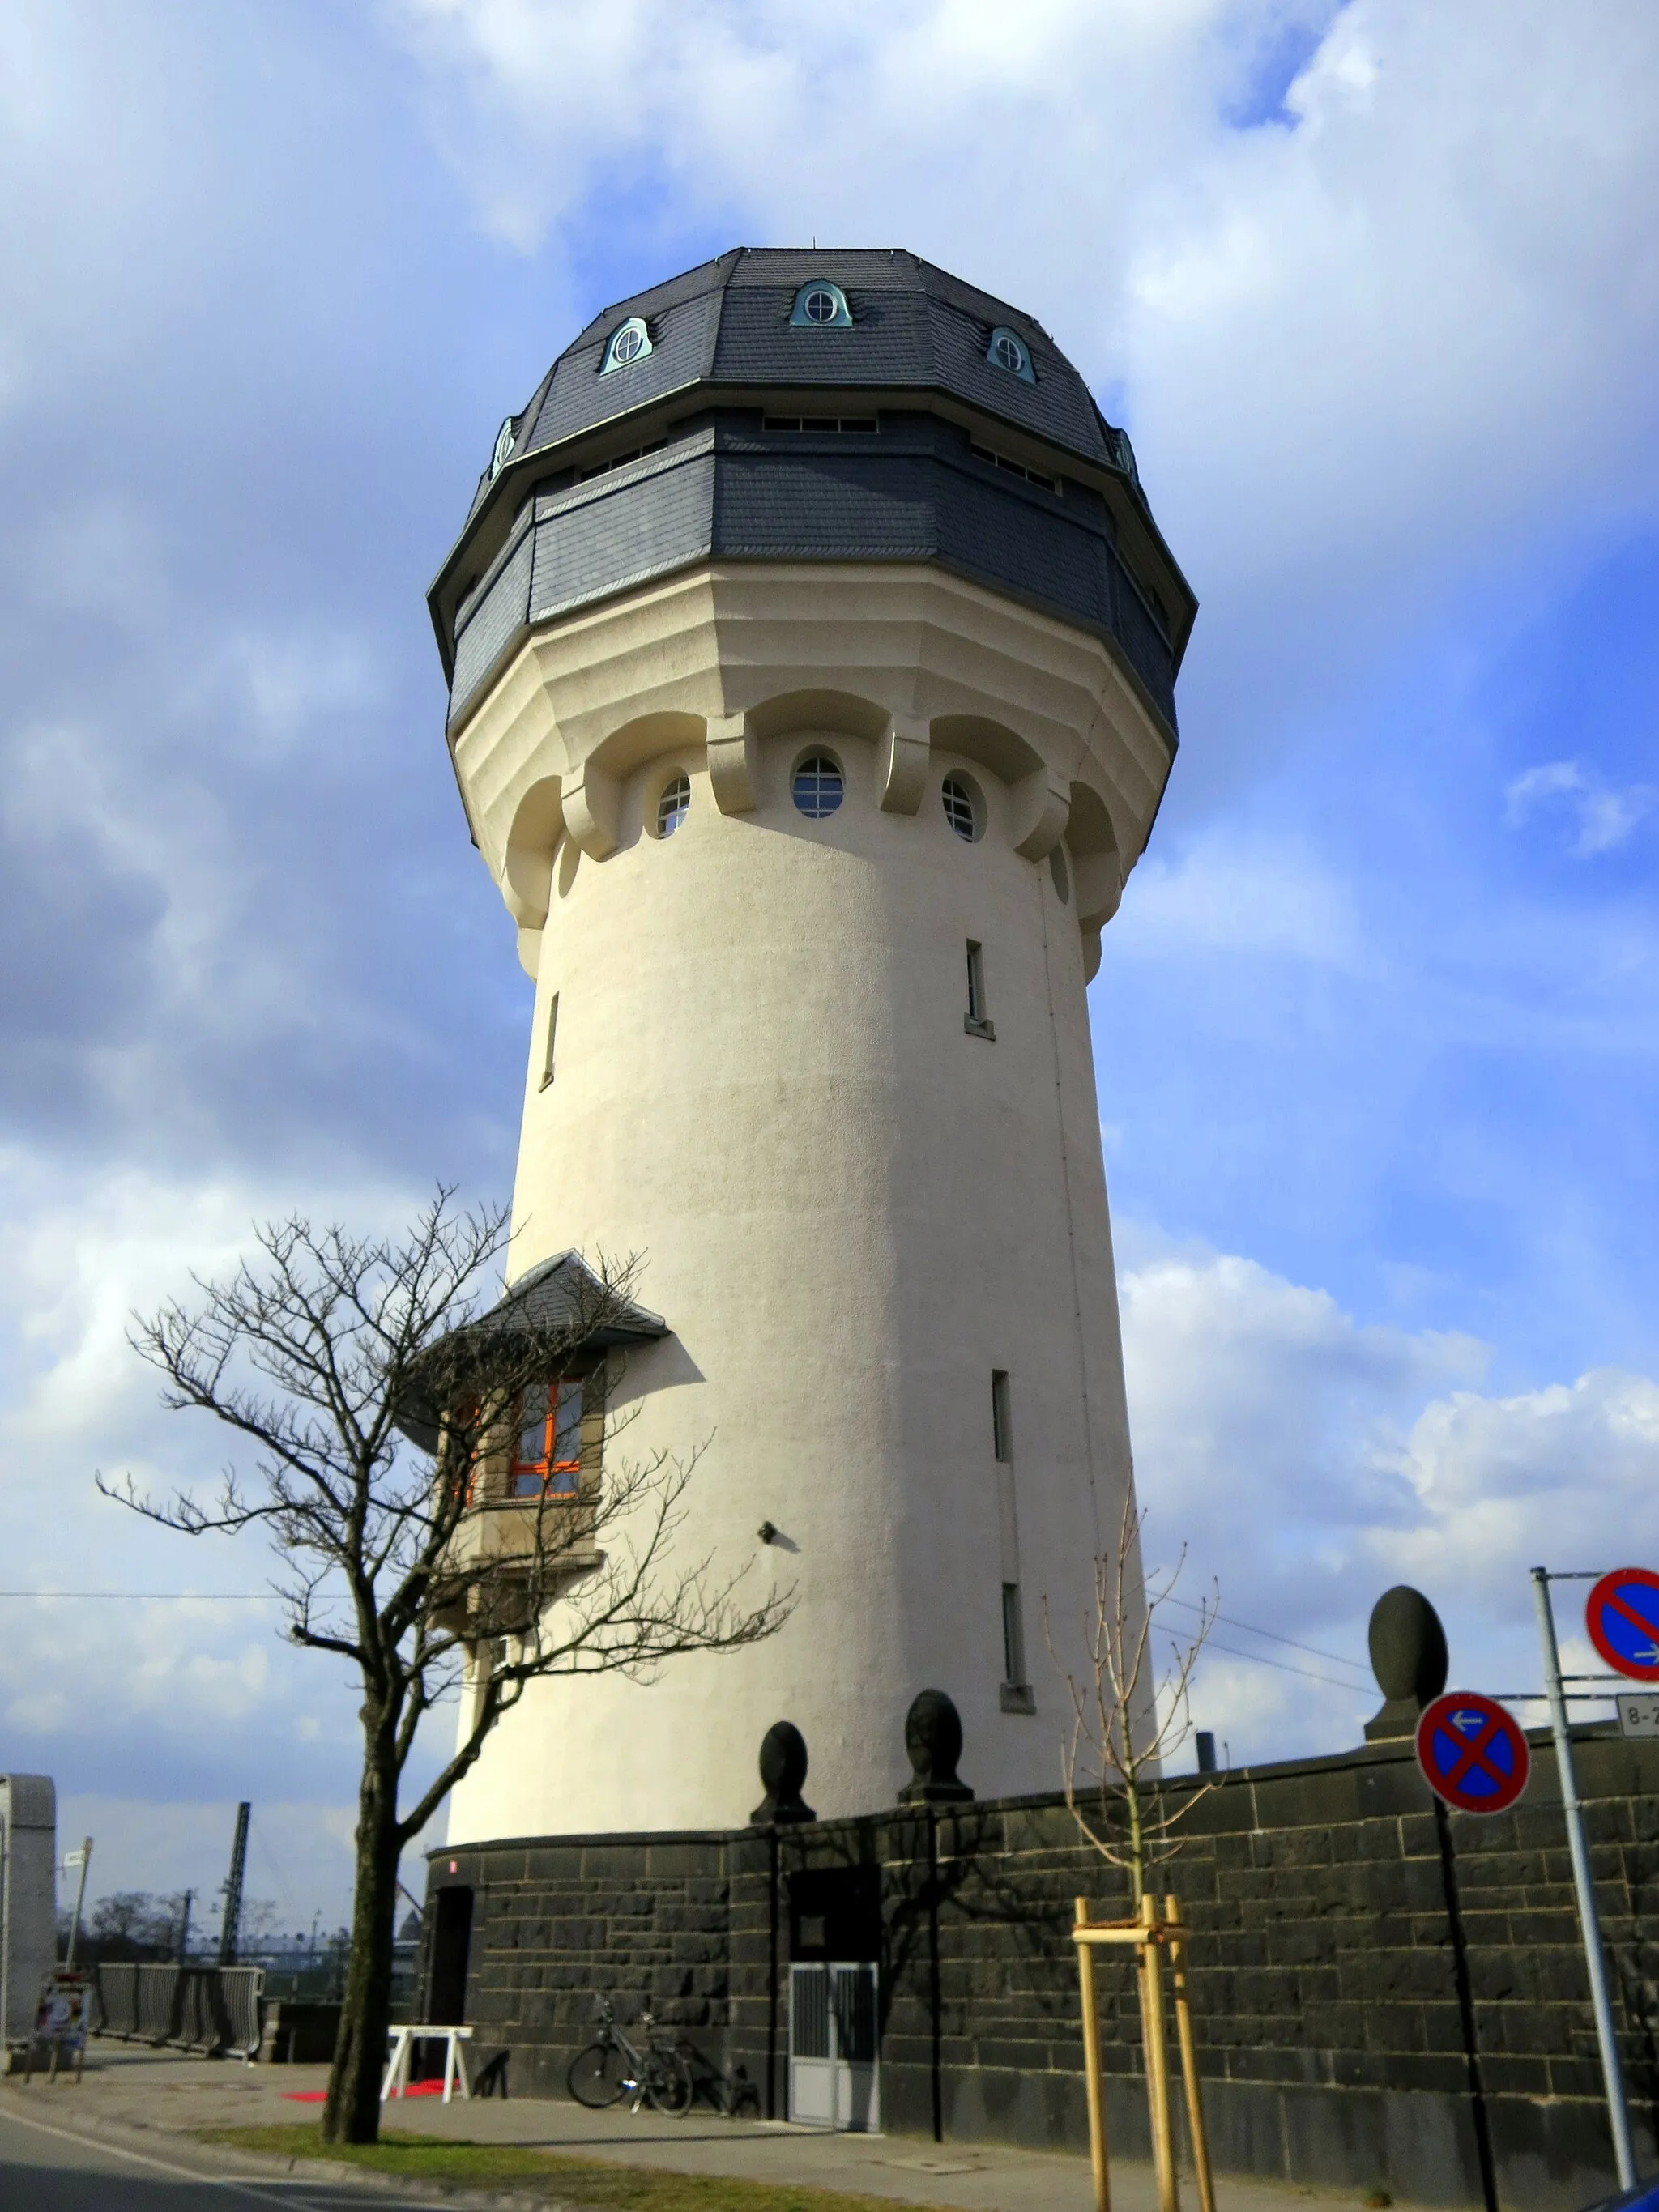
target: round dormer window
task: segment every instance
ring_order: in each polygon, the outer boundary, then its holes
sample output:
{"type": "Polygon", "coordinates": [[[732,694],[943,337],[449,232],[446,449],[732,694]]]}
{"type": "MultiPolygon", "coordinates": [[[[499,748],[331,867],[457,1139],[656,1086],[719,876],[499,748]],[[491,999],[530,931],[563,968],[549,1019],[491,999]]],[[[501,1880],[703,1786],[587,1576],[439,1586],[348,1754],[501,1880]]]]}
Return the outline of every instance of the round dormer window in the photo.
{"type": "Polygon", "coordinates": [[[650,354],[653,349],[647,325],[642,319],[632,316],[623,322],[613,333],[607,345],[600,372],[603,375],[625,368],[650,354]]]}
{"type": "Polygon", "coordinates": [[[790,319],[792,325],[820,329],[852,329],[853,322],[844,290],[828,279],[814,279],[799,289],[790,319]]]}
{"type": "Polygon", "coordinates": [[[671,836],[685,819],[691,802],[691,791],[688,777],[683,773],[676,775],[664,787],[659,797],[656,810],[656,834],[660,839],[671,836]]]}
{"type": "Polygon", "coordinates": [[[993,364],[1029,383],[1036,383],[1029,349],[1018,334],[1007,326],[998,326],[992,331],[986,358],[993,364]]]}

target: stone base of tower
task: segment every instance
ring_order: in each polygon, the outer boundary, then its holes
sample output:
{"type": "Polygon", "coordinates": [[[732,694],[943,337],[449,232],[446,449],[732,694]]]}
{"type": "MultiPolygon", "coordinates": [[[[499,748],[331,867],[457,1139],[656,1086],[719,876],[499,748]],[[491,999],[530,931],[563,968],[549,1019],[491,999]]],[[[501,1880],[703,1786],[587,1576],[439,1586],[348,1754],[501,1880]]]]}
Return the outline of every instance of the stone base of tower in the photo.
{"type": "MultiPolygon", "coordinates": [[[[1616,2189],[1547,1739],[1538,1737],[1530,1799],[1507,1816],[1453,1820],[1450,1867],[1407,1741],[1230,1773],[1192,1808],[1183,1852],[1164,1876],[1194,1928],[1190,1972],[1207,2122],[1218,2171],[1447,2206],[1485,2203],[1477,2112],[1485,2118],[1498,2202],[1525,2212],[1565,2212],[1616,2189]]],[[[471,1918],[464,2006],[483,2048],[504,2048],[513,2094],[562,2097],[568,2060],[588,2038],[592,1994],[609,1993],[624,2022],[647,2003],[681,2027],[705,2063],[705,2087],[740,2068],[759,2117],[787,2117],[791,1955],[871,1957],[879,1974],[881,2122],[887,2131],[951,2141],[990,2140],[1083,2152],[1087,2142],[1076,1967],[1068,1930],[1079,1893],[1106,1914],[1127,1905],[1122,1880],[1083,1843],[1062,1799],[1047,1796],[766,1829],[522,1839],[452,1848],[432,1857],[428,1924],[471,1918]],[[444,1892],[470,1891],[470,1912],[444,1914],[444,1892]]],[[[1583,1730],[1575,1750],[1624,2018],[1638,2164],[1653,2166],[1651,2024],[1640,2013],[1637,1936],[1659,1808],[1659,1747],[1583,1730]]],[[[1127,1963],[1101,1963],[1098,1978],[1114,2155],[1150,2155],[1138,2017],[1127,1963]]]]}

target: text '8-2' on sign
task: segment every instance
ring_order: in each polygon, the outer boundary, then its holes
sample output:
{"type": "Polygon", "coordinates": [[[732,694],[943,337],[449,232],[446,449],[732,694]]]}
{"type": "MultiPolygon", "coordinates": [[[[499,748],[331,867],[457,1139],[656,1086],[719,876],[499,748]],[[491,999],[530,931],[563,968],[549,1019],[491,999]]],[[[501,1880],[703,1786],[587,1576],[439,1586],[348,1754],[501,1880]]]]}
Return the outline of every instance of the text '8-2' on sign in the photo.
{"type": "Polygon", "coordinates": [[[1591,1641],[1606,1664],[1631,1680],[1659,1684],[1659,1575],[1642,1567],[1626,1567],[1602,1576],[1594,1585],[1586,1601],[1586,1627],[1591,1641]]]}
{"type": "Polygon", "coordinates": [[[1524,1734],[1510,1715],[1493,1699],[1478,1692],[1448,1692],[1435,1698],[1424,1711],[1418,1726],[1416,1743],[1419,1765],[1431,1788],[1447,1803],[1467,1813],[1495,1814],[1509,1809],[1524,1791],[1529,1771],[1529,1750],[1524,1734]]]}

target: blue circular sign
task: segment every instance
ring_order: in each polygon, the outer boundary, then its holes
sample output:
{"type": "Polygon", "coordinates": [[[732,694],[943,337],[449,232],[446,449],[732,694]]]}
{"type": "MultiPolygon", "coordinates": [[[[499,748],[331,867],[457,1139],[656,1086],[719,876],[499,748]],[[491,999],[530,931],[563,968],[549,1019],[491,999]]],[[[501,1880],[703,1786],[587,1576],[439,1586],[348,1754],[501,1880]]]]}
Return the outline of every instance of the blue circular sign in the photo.
{"type": "Polygon", "coordinates": [[[1659,1682],[1659,1576],[1646,1568],[1627,1567],[1604,1575],[1593,1586],[1586,1603],[1586,1629],[1594,1645],[1608,1666],[1630,1679],[1648,1683],[1659,1682]]]}
{"type": "Polygon", "coordinates": [[[1519,1799],[1528,1779],[1530,1755],[1525,1735],[1506,1710],[1492,1698],[1477,1692],[1448,1692],[1434,1699],[1422,1713],[1415,1740],[1419,1766],[1431,1788],[1446,1802],[1464,1812],[1494,1814],[1507,1809],[1519,1799]]]}

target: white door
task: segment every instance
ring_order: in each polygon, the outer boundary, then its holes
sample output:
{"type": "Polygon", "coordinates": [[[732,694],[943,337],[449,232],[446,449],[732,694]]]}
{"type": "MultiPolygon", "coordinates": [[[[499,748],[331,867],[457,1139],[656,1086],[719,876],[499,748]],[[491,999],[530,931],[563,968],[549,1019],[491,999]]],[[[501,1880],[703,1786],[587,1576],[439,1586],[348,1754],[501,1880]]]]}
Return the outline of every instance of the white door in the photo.
{"type": "Polygon", "coordinates": [[[789,2116],[794,2121],[840,2131],[875,2131],[879,2130],[878,1969],[873,1963],[792,1964],[790,1996],[789,2116]]]}

